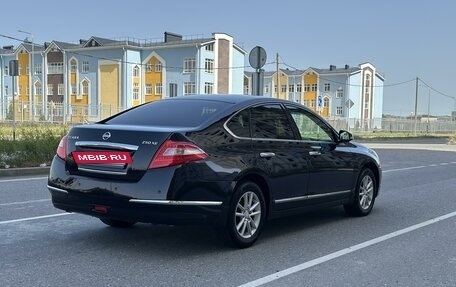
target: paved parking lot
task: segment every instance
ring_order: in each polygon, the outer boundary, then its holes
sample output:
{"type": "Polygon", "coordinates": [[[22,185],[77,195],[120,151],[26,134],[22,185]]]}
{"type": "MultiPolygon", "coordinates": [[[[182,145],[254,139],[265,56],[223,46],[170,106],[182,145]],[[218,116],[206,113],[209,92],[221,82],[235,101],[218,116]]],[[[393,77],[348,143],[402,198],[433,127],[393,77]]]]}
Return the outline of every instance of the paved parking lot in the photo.
{"type": "Polygon", "coordinates": [[[382,160],[384,173],[381,194],[371,215],[363,218],[346,217],[341,207],[309,212],[298,216],[269,221],[260,240],[252,248],[237,250],[224,246],[218,239],[213,229],[207,226],[190,227],[158,226],[139,224],[130,229],[120,230],[107,227],[96,219],[82,215],[64,213],[52,207],[45,177],[0,178],[0,286],[237,286],[245,284],[249,286],[371,286],[456,286],[456,190],[456,152],[400,149],[377,149],[382,160]]]}

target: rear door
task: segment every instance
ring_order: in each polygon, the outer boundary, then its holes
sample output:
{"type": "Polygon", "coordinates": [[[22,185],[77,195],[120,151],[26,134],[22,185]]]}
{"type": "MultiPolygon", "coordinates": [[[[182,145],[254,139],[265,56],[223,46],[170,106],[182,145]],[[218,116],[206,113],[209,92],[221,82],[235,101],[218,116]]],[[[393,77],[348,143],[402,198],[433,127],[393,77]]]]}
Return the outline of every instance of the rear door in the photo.
{"type": "Polygon", "coordinates": [[[285,209],[294,207],[300,204],[298,201],[304,197],[307,191],[308,177],[308,164],[307,159],[301,156],[300,144],[293,131],[292,124],[283,107],[279,104],[264,104],[258,106],[252,107],[250,111],[251,117],[252,147],[254,154],[254,166],[264,172],[268,177],[272,193],[273,200],[278,209],[285,209]]]}

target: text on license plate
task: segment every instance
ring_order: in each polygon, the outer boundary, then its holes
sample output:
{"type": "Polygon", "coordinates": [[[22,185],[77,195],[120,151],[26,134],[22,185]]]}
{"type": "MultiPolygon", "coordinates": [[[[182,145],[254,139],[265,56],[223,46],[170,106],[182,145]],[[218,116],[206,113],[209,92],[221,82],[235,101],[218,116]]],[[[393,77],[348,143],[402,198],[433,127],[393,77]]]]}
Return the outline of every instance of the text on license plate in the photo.
{"type": "Polygon", "coordinates": [[[123,151],[73,151],[72,154],[74,159],[77,164],[121,164],[132,163],[132,159],[129,152],[123,151]]]}

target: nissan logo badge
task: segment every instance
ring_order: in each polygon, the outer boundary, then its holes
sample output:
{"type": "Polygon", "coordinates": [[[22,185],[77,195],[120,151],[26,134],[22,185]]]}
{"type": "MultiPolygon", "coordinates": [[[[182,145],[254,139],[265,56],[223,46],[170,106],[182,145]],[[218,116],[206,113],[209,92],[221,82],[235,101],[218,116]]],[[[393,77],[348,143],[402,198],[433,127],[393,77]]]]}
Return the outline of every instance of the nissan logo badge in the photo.
{"type": "Polygon", "coordinates": [[[110,132],[106,132],[102,135],[102,139],[104,140],[108,140],[111,136],[111,133],[110,132]]]}

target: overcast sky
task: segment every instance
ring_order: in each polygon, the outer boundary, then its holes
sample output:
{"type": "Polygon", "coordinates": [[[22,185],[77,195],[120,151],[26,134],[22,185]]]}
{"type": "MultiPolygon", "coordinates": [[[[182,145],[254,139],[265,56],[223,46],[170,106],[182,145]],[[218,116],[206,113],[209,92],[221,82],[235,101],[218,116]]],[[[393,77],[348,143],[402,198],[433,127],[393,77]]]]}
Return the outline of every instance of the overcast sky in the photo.
{"type": "MultiPolygon", "coordinates": [[[[363,1],[359,0],[297,1],[285,0],[277,1],[243,0],[218,1],[214,0],[171,0],[161,1],[139,0],[120,1],[92,0],[65,1],[59,0],[2,1],[0,18],[1,22],[0,34],[22,39],[27,35],[16,31],[20,29],[32,33],[36,43],[55,40],[74,42],[94,36],[111,38],[130,37],[142,39],[162,38],[165,31],[186,35],[202,35],[208,38],[214,32],[224,32],[233,36],[236,42],[249,52],[256,45],[264,46],[268,55],[268,62],[275,62],[275,54],[279,53],[282,62],[301,69],[310,67],[327,68],[330,64],[355,66],[364,62],[371,62],[386,79],[384,94],[384,114],[410,115],[414,110],[415,82],[399,83],[412,80],[418,76],[436,91],[431,90],[431,114],[449,114],[454,107],[455,101],[438,93],[456,98],[455,86],[456,80],[456,0],[413,1],[401,0],[363,1]]],[[[420,85],[418,113],[427,113],[429,89],[420,85]]],[[[0,37],[0,45],[20,45],[17,41],[0,37]]],[[[269,64],[264,69],[275,70],[275,64],[269,64]]]]}

